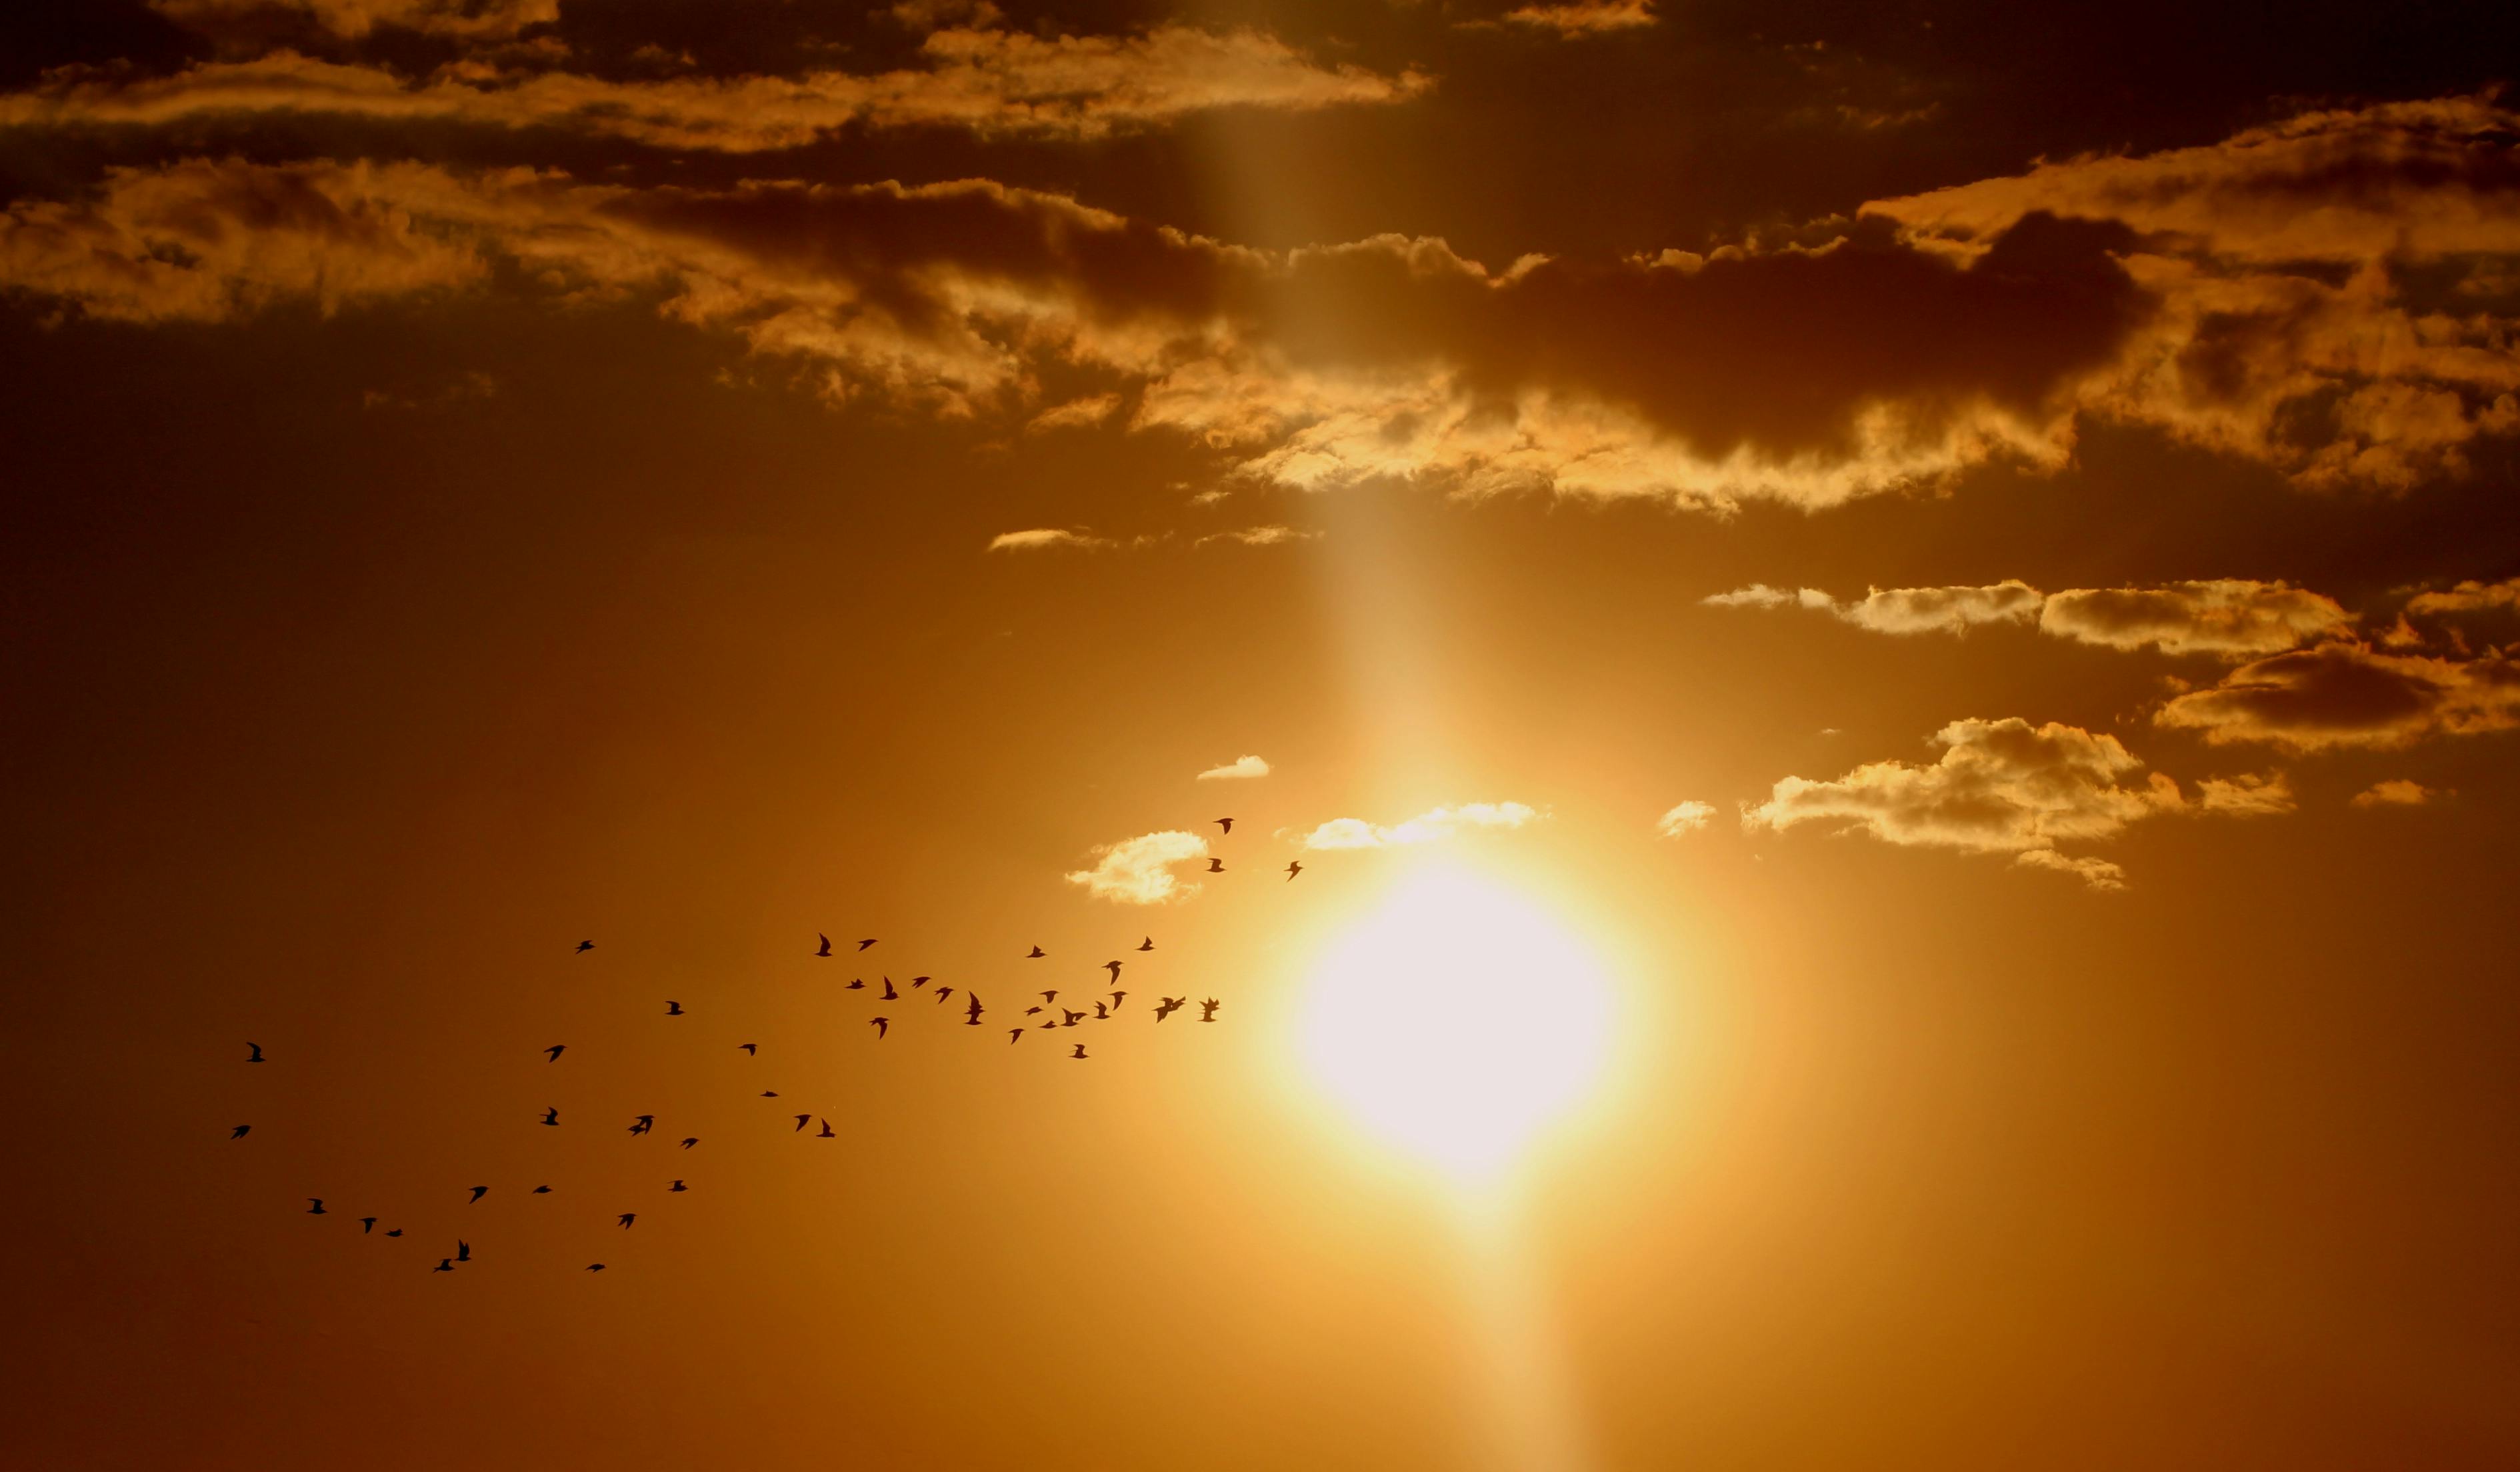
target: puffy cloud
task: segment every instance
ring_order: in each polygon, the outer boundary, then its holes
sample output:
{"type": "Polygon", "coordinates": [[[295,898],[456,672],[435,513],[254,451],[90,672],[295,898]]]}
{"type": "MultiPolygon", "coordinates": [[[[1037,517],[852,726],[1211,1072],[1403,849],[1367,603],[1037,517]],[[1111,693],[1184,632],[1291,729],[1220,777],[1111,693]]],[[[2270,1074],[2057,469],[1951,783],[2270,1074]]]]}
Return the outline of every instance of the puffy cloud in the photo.
{"type": "Polygon", "coordinates": [[[1171,867],[1204,858],[1209,850],[1205,839],[1194,833],[1167,829],[1093,848],[1094,867],[1065,874],[1067,881],[1085,887],[1093,897],[1126,904],[1152,905],[1187,899],[1198,892],[1200,885],[1178,878],[1171,867]]]}
{"type": "Polygon", "coordinates": [[[2206,778],[2197,781],[2196,809],[2203,813],[2244,817],[2277,815],[2295,811],[2297,804],[2286,776],[2278,771],[2261,775],[2242,774],[2231,778],[2206,778]]]}
{"type": "Polygon", "coordinates": [[[1520,827],[1544,816],[1537,810],[1519,802],[1478,803],[1437,807],[1394,825],[1379,826],[1359,819],[1341,818],[1321,825],[1300,839],[1305,848],[1319,850],[1343,850],[1414,845],[1446,840],[1466,829],[1500,828],[1508,830],[1520,827]]]}
{"type": "Polygon", "coordinates": [[[2184,807],[2176,783],[2158,773],[2138,781],[2142,764],[2113,736],[2056,723],[2036,727],[2012,717],[2004,720],[1964,719],[1948,724],[1933,739],[1943,752],[1931,765],[1889,760],[1866,764],[1831,781],[1788,777],[1776,783],[1767,801],[1743,809],[1744,827],[1778,830],[1811,822],[1832,823],[1890,843],[2013,855],[2017,863],[2076,873],[2097,888],[2117,887],[2122,878],[2115,865],[2062,854],[2059,844],[2108,839],[2136,821],[2184,807]]]}
{"type": "Polygon", "coordinates": [[[2520,256],[2520,185],[2509,144],[2520,113],[2470,97],[2312,112],[2205,146],[2134,156],[2090,156],[2043,163],[2028,173],[1867,204],[1867,215],[1897,222],[1906,239],[1969,252],[2021,220],[2043,214],[2118,223],[2137,235],[2119,257],[2162,308],[2129,338],[2114,369],[2081,381],[2083,411],[2157,427],[2187,442],[2268,463],[2308,488],[2401,491],[2429,479],[2466,473],[2473,441],[2520,432],[2520,326],[2500,286],[2520,256]]]}
{"type": "Polygon", "coordinates": [[[999,534],[990,541],[986,550],[1017,552],[1061,549],[1100,550],[1117,545],[1108,539],[1085,533],[1058,528],[1036,528],[999,534]]]}
{"type": "Polygon", "coordinates": [[[2151,588],[2071,589],[2049,596],[2039,618],[2043,633],[2086,643],[2127,649],[2152,645],[2172,654],[2201,653],[2235,658],[2281,651],[2350,627],[2354,618],[2332,599],[2279,582],[2224,579],[2176,583],[2151,588]]]}
{"type": "Polygon", "coordinates": [[[1553,31],[1568,39],[1655,25],[1651,0],[1573,0],[1569,3],[1528,3],[1506,13],[1502,20],[1508,23],[1553,31]]]}
{"type": "Polygon", "coordinates": [[[2177,695],[2154,714],[2160,725],[2201,731],[2212,743],[2262,742],[2304,751],[2337,747],[2399,748],[2423,737],[2503,731],[2520,725],[2520,663],[2495,651],[2467,659],[2417,653],[2388,653],[2360,643],[2334,642],[2243,664],[2214,686],[2177,695]]]}
{"type": "MultiPolygon", "coordinates": [[[[335,63],[283,50],[248,61],[204,62],[168,76],[144,77],[70,68],[0,101],[0,127],[170,126],[204,119],[311,114],[508,129],[552,128],[622,139],[660,148],[743,153],[800,147],[846,127],[943,127],[978,133],[1087,140],[1220,108],[1310,109],[1405,101],[1430,85],[1420,73],[1385,76],[1350,66],[1322,67],[1276,38],[1255,30],[1213,31],[1168,23],[1138,34],[1045,37],[1022,31],[954,27],[931,32],[921,44],[923,67],[875,74],[844,72],[621,80],[558,69],[514,69],[466,59],[415,79],[380,67],[335,63]]],[[[327,11],[453,15],[459,8],[415,0],[365,6],[345,0],[327,11]]]]}
{"type": "Polygon", "coordinates": [[[1718,811],[1712,804],[1692,800],[1681,802],[1665,812],[1655,823],[1655,831],[1662,837],[1677,837],[1705,828],[1718,811]]]}
{"type": "Polygon", "coordinates": [[[2472,580],[2459,582],[2450,589],[2419,593],[2404,606],[2408,614],[2456,614],[2520,607],[2520,577],[2490,584],[2472,580]]]}
{"type": "Polygon", "coordinates": [[[1803,588],[1789,592],[1758,583],[1701,600],[1707,605],[1769,608],[1791,606],[1827,613],[1839,619],[1876,632],[1901,635],[1930,632],[1965,633],[1972,626],[1990,623],[2030,623],[2037,618],[2044,597],[2039,591],[2016,579],[1993,585],[1886,589],[1871,588],[1864,600],[1840,602],[1822,590],[1803,588]]]}
{"type": "Polygon", "coordinates": [[[341,37],[361,38],[382,25],[469,40],[510,39],[527,27],[558,21],[561,0],[150,0],[150,7],[188,28],[217,34],[272,15],[299,21],[341,37]]]}
{"type": "Polygon", "coordinates": [[[2429,788],[2412,780],[2393,779],[2382,781],[2355,795],[2350,801],[2353,806],[2365,808],[2393,806],[2423,806],[2450,795],[2445,790],[2429,788]]]}
{"type": "Polygon", "coordinates": [[[1198,772],[1195,781],[1247,780],[1265,778],[1272,772],[1269,762],[1257,755],[1245,754],[1235,761],[1198,772]]]}

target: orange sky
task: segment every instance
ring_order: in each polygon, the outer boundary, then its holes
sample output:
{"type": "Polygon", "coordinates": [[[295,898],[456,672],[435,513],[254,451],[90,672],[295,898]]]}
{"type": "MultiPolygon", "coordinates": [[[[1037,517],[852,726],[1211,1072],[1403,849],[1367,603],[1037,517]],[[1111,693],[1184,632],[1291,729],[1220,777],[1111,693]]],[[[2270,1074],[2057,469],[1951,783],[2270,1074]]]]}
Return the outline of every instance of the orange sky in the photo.
{"type": "MultiPolygon", "coordinates": [[[[2318,6],[2276,24],[2176,8],[1619,3],[827,6],[807,0],[113,0],[0,19],[0,680],[5,680],[9,1314],[0,1439],[29,1468],[1938,1468],[2508,1467],[2520,1458],[2511,729],[2520,726],[2520,118],[2497,95],[2520,36],[2496,7],[2318,6]],[[1597,1090],[1483,1195],[1343,1113],[1299,1062],[1316,964],[1418,878],[1460,870],[1524,897],[1604,963],[1613,1028],[1597,1090]],[[1036,988],[1092,998],[1115,956],[1131,998],[1113,1017],[1008,1041],[1036,988]]],[[[1543,1047],[1564,978],[1533,975],[1503,1028],[1543,1047]]]]}

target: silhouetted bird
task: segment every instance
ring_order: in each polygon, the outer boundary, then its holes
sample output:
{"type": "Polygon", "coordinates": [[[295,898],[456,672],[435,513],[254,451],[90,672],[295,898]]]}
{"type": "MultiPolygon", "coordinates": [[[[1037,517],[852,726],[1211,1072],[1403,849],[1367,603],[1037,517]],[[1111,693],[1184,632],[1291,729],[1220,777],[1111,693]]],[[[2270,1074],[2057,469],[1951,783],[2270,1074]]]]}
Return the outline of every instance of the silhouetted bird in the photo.
{"type": "Polygon", "coordinates": [[[549,1106],[540,1123],[546,1126],[556,1127],[559,1123],[557,1106],[549,1106]]]}
{"type": "Polygon", "coordinates": [[[628,1128],[628,1133],[635,1135],[644,1135],[651,1132],[652,1128],[653,1116],[644,1114],[636,1117],[633,1125],[628,1128]]]}
{"type": "Polygon", "coordinates": [[[627,1229],[634,1225],[636,1218],[636,1212],[620,1214],[617,1220],[620,1227],[627,1229]]]}
{"type": "Polygon", "coordinates": [[[545,1049],[548,1055],[548,1060],[556,1062],[558,1058],[565,1049],[566,1045],[554,1045],[545,1049]]]}
{"type": "Polygon", "coordinates": [[[871,1024],[878,1028],[879,1042],[888,1035],[888,1018],[883,1016],[878,1016],[870,1020],[871,1024]]]}
{"type": "Polygon", "coordinates": [[[1070,1056],[1074,1059],[1084,1059],[1088,1057],[1084,1044],[1076,1044],[1070,1056]]]}
{"type": "Polygon", "coordinates": [[[259,1044],[248,1042],[248,1047],[250,1050],[250,1055],[246,1061],[249,1063],[258,1063],[266,1061],[259,1044]]]}
{"type": "Polygon", "coordinates": [[[795,1115],[795,1125],[793,1133],[802,1131],[813,1117],[810,1113],[795,1115]]]}
{"type": "Polygon", "coordinates": [[[817,1138],[831,1138],[835,1137],[834,1133],[826,1118],[821,1123],[821,1127],[818,1133],[817,1138]]]}
{"type": "Polygon", "coordinates": [[[248,1135],[252,1127],[248,1125],[240,1125],[232,1128],[231,1139],[240,1139],[248,1135]]]}
{"type": "Polygon", "coordinates": [[[1236,819],[1228,817],[1214,820],[1225,834],[1230,834],[1232,825],[1236,819]]]}
{"type": "Polygon", "coordinates": [[[949,986],[938,987],[935,997],[936,1001],[941,1003],[949,999],[953,994],[955,989],[949,986]]]}
{"type": "Polygon", "coordinates": [[[1205,871],[1211,873],[1217,873],[1225,871],[1225,867],[1220,858],[1210,857],[1208,868],[1205,871]]]}
{"type": "Polygon", "coordinates": [[[547,1184],[540,1184],[533,1188],[531,1192],[536,1194],[551,1193],[553,1188],[547,1184]]]}
{"type": "Polygon", "coordinates": [[[1299,862],[1291,861],[1285,870],[1288,882],[1302,871],[1303,867],[1299,862]]]}
{"type": "Polygon", "coordinates": [[[1142,942],[1141,946],[1135,949],[1141,952],[1150,952],[1155,949],[1151,937],[1148,936],[1142,942]]]}
{"type": "Polygon", "coordinates": [[[1037,945],[1033,945],[1025,959],[1043,959],[1047,954],[1037,945]]]}
{"type": "Polygon", "coordinates": [[[862,978],[853,978],[844,989],[863,989],[865,985],[862,978]]]}
{"type": "Polygon", "coordinates": [[[322,1215],[327,1213],[322,1198],[307,1198],[311,1202],[308,1214],[322,1215]]]}
{"type": "Polygon", "coordinates": [[[607,1265],[602,1263],[590,1264],[584,1271],[605,1271],[607,1265]]]}
{"type": "Polygon", "coordinates": [[[764,1091],[760,1096],[767,1098],[773,1098],[781,1096],[776,1091],[764,1091]]]}
{"type": "Polygon", "coordinates": [[[1155,1011],[1155,1019],[1159,1022],[1171,1013],[1184,1005],[1187,999],[1166,997],[1159,1000],[1159,1004],[1155,1011]]]}
{"type": "Polygon", "coordinates": [[[399,1237],[403,1235],[403,1230],[400,1228],[389,1229],[385,1234],[389,1237],[399,1237]]]}
{"type": "Polygon", "coordinates": [[[1098,1001],[1095,1004],[1094,1016],[1096,1020],[1107,1020],[1109,1014],[1106,1004],[1098,1001]]]}
{"type": "Polygon", "coordinates": [[[594,948],[595,944],[592,940],[582,940],[575,948],[575,953],[581,954],[594,948]]]}
{"type": "Polygon", "coordinates": [[[684,1015],[684,1010],[679,1003],[669,1000],[667,1004],[667,1015],[674,1016],[684,1015]]]}
{"type": "Polygon", "coordinates": [[[478,1185],[472,1188],[468,1205],[474,1204],[485,1195],[489,1188],[485,1185],[478,1185]]]}
{"type": "Polygon", "coordinates": [[[1214,999],[1208,999],[1201,1002],[1202,1015],[1199,1020],[1203,1022],[1211,1022],[1215,1020],[1215,1012],[1221,1004],[1221,1001],[1214,999]]]}
{"type": "Polygon", "coordinates": [[[1042,1030],[1049,1030],[1056,1029],[1059,1025],[1056,1020],[1044,1022],[1040,1026],[1042,1030]]]}
{"type": "Polygon", "coordinates": [[[1030,1006],[1025,1009],[1025,1015],[1032,1015],[1039,1014],[1044,1008],[1039,1005],[1030,1006]]]}
{"type": "Polygon", "coordinates": [[[984,1009],[975,993],[967,995],[966,1025],[978,1026],[984,1009]]]}
{"type": "Polygon", "coordinates": [[[1118,980],[1123,965],[1122,961],[1115,959],[1104,963],[1102,967],[1109,972],[1114,983],[1118,980]]]}
{"type": "Polygon", "coordinates": [[[1055,1003],[1056,999],[1058,994],[1058,989],[1053,989],[1042,992],[1045,1004],[1055,1003]]]}
{"type": "Polygon", "coordinates": [[[817,933],[820,944],[819,949],[814,954],[817,958],[828,959],[832,954],[831,942],[829,936],[817,933]]]}
{"type": "Polygon", "coordinates": [[[912,977],[912,984],[914,989],[923,987],[931,978],[928,974],[912,977]]]}
{"type": "Polygon", "coordinates": [[[745,1050],[748,1054],[757,1056],[757,1044],[751,1043],[739,1045],[741,1050],[745,1050]]]}
{"type": "Polygon", "coordinates": [[[682,1179],[675,1179],[669,1187],[669,1192],[685,1192],[688,1188],[682,1179]]]}
{"type": "Polygon", "coordinates": [[[862,952],[877,943],[877,939],[871,938],[860,940],[857,944],[857,950],[862,952]]]}
{"type": "Polygon", "coordinates": [[[1111,993],[1111,1007],[1115,1012],[1124,1002],[1128,992],[1124,990],[1119,990],[1111,993]]]}
{"type": "Polygon", "coordinates": [[[883,992],[880,1000],[889,1001],[898,1000],[899,995],[887,976],[882,978],[883,986],[883,992]]]}
{"type": "Polygon", "coordinates": [[[442,1258],[440,1262],[434,1269],[429,1270],[433,1272],[450,1272],[454,1271],[452,1259],[442,1258]]]}
{"type": "Polygon", "coordinates": [[[699,1143],[698,1137],[687,1137],[680,1142],[680,1147],[688,1150],[699,1143]]]}
{"type": "Polygon", "coordinates": [[[1016,1027],[1010,1030],[1011,1038],[1011,1044],[1018,1042],[1026,1030],[1022,1027],[1016,1027]]]}
{"type": "Polygon", "coordinates": [[[1062,1008],[1061,1012],[1064,1026],[1071,1027],[1075,1026],[1084,1016],[1083,1012],[1062,1008]]]}
{"type": "Polygon", "coordinates": [[[374,1217],[366,1217],[360,1219],[364,1234],[372,1233],[378,1219],[374,1217]]]}
{"type": "Polygon", "coordinates": [[[470,1262],[470,1250],[469,1243],[459,1239],[459,1250],[454,1260],[459,1263],[470,1262]]]}

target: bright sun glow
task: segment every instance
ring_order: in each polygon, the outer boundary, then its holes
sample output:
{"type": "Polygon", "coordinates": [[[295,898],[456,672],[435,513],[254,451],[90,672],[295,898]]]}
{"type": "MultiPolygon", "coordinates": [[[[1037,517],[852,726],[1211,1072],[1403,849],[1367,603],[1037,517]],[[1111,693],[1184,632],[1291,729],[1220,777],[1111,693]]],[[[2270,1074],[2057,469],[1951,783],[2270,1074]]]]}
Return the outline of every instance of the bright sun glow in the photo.
{"type": "Polygon", "coordinates": [[[1297,1039],[1301,1056],[1317,1082],[1372,1131],[1468,1179],[1485,1179],[1508,1165],[1538,1130],[1572,1107],[1595,1082],[1608,1051],[1612,990],[1594,956],[1550,915],[1518,894],[1460,870],[1434,870],[1409,877],[1372,914],[1332,944],[1314,970],[1297,1039]]]}

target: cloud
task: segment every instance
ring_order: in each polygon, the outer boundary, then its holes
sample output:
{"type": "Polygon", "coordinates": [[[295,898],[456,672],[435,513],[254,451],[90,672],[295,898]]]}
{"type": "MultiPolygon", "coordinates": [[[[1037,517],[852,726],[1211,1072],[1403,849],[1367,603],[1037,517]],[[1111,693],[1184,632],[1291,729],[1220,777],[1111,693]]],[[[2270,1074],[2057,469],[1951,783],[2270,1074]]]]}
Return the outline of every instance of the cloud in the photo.
{"type": "MultiPolygon", "coordinates": [[[[165,77],[65,67],[31,89],[0,97],[0,127],[63,129],[197,125],[205,120],[309,114],[515,130],[551,128],[678,150],[747,153],[802,147],[846,128],[948,128],[981,135],[1081,140],[1168,123],[1191,113],[1228,107],[1296,111],[1406,101],[1431,85],[1421,73],[1384,75],[1350,66],[1323,67],[1267,33],[1163,24],[1136,34],[1045,37],[1022,31],[955,27],[932,31],[921,43],[922,67],[872,74],[828,70],[800,74],[618,79],[550,68],[513,68],[468,58],[414,78],[378,66],[335,63],[284,50],[247,61],[206,61],[165,77]]],[[[456,16],[459,7],[418,2],[363,6],[345,1],[327,12],[456,16]]]]}
{"type": "Polygon", "coordinates": [[[1895,222],[1905,240],[1969,252],[2023,220],[2043,214],[2115,223],[2133,234],[2119,257],[2160,309],[2124,342],[2117,364],[2077,386],[2083,413],[2155,427],[2185,442],[2268,464],[2309,489],[2396,491],[2470,472],[2472,444],[2520,432],[2520,357],[2509,350],[2519,325],[2503,283],[2520,255],[2520,178],[2512,171],[2509,142],[2520,115],[2481,98],[2455,98],[2310,112],[2209,145],[2141,156],[2087,156],[2040,164],[2029,172],[1865,205],[1866,216],[1895,222]]]}
{"type": "Polygon", "coordinates": [[[1259,547],[1276,546],[1318,539],[1322,534],[1319,530],[1300,529],[1275,524],[1265,524],[1202,535],[1196,539],[1195,545],[1202,546],[1220,542],[1232,542],[1239,545],[1259,547]]]}
{"type": "Polygon", "coordinates": [[[2353,806],[2364,808],[2395,806],[2423,806],[2451,795],[2446,790],[2429,788],[2412,780],[2393,779],[2379,781],[2349,799],[2353,806]]]}
{"type": "Polygon", "coordinates": [[[186,27],[216,36],[278,15],[346,38],[362,38],[380,26],[404,28],[428,34],[470,40],[505,40],[531,26],[557,22],[561,0],[150,0],[150,8],[186,27]]]}
{"type": "Polygon", "coordinates": [[[1780,831],[1808,822],[1831,823],[1893,844],[2012,854],[2016,863],[2075,872],[2096,888],[2115,888],[2123,881],[2115,865],[2061,854],[2061,843],[2106,840],[2143,818],[2181,810],[2185,804],[2175,782],[2158,773],[2137,781],[2143,764],[2112,736],[2053,722],[2040,727],[2014,719],[1964,719],[1948,724],[1933,739],[1943,752],[1932,765],[1879,760],[1828,781],[1790,776],[1777,782],[1765,803],[1743,806],[1743,826],[1780,831]]]}
{"type": "Polygon", "coordinates": [[[1552,30],[1568,39],[1655,25],[1651,0],[1573,0],[1569,3],[1526,4],[1506,13],[1502,21],[1513,24],[1552,30]]]}
{"type": "Polygon", "coordinates": [[[2215,686],[2177,695],[2157,710],[2153,719],[2162,726],[2201,731],[2211,743],[2261,742],[2302,751],[2341,747],[2396,748],[2426,737],[2504,731],[2520,725],[2520,663],[2494,651],[2471,658],[2381,652],[2362,643],[2334,642],[2255,661],[2233,670],[2215,686]]]}
{"type": "Polygon", "coordinates": [[[2171,654],[2200,653],[2234,658],[2280,651],[2349,628],[2354,617],[2332,599],[2279,582],[2227,579],[2175,583],[2152,588],[2072,589],[2049,596],[2040,616],[2040,629],[2052,636],[2124,649],[2154,646],[2171,654]]]}
{"type": "Polygon", "coordinates": [[[1302,846],[1316,850],[1346,850],[1414,845],[1450,839],[1465,829],[1498,828],[1511,830],[1543,818],[1543,813],[1519,802],[1501,803],[1477,803],[1438,807],[1393,825],[1381,827],[1359,819],[1343,818],[1322,824],[1301,838],[1302,846]]]}
{"type": "Polygon", "coordinates": [[[2449,590],[2429,591],[2417,594],[2405,606],[2406,613],[2436,615],[2456,614],[2520,607],[2520,577],[2490,584],[2471,580],[2459,582],[2449,590]]]}
{"type": "Polygon", "coordinates": [[[1019,552],[1060,549],[1101,550],[1116,546],[1111,540],[1085,533],[1060,528],[1036,528],[999,534],[990,541],[986,550],[1019,552]]]}
{"type": "Polygon", "coordinates": [[[1266,760],[1256,755],[1246,754],[1230,763],[1207,769],[1198,773],[1195,780],[1202,781],[1246,780],[1264,778],[1270,775],[1272,768],[1266,760]]]}
{"type": "Polygon", "coordinates": [[[1784,590],[1758,583],[1701,600],[1706,605],[1765,608],[1791,606],[1827,613],[1843,621],[1885,634],[1955,633],[1987,623],[2033,623],[2049,636],[2125,649],[2155,646],[2170,653],[2205,653],[2233,658],[2272,652],[2351,628],[2355,618],[2332,599],[2281,583],[2225,579],[2143,588],[2075,589],[2049,596],[2016,579],[1991,585],[1870,590],[1865,600],[1841,602],[1818,589],[1784,590]]]}
{"type": "Polygon", "coordinates": [[[2230,778],[2208,778],[2198,781],[2196,809],[2203,813],[2243,817],[2279,815],[2295,811],[2297,804],[2286,776],[2278,771],[2261,775],[2241,775],[2230,778]]]}
{"type": "Polygon", "coordinates": [[[1205,838],[1181,830],[1165,830],[1095,847],[1090,854],[1097,861],[1093,868],[1067,873],[1066,881],[1084,886],[1093,897],[1124,904],[1152,905],[1190,898],[1200,890],[1198,884],[1182,880],[1172,872],[1172,866],[1201,859],[1209,852],[1205,838]]]}
{"type": "Polygon", "coordinates": [[[1082,397],[1052,407],[1033,416],[1024,426],[1027,433],[1037,433],[1062,428],[1089,427],[1102,424],[1119,408],[1120,400],[1117,394],[1105,393],[1082,397]]]}
{"type": "Polygon", "coordinates": [[[1681,802],[1665,812],[1656,822],[1655,830],[1661,837],[1674,838],[1705,828],[1718,811],[1712,804],[1692,800],[1681,802]]]}

